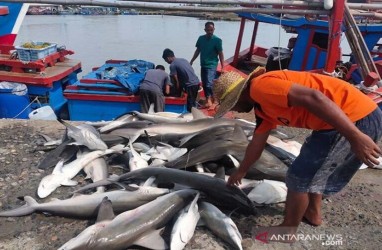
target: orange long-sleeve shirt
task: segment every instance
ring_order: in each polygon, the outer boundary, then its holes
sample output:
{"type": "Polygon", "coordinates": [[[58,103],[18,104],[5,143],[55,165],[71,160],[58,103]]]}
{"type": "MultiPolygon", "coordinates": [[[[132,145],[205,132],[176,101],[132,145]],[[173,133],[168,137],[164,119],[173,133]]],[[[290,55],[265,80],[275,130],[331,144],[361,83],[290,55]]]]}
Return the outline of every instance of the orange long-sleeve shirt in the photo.
{"type": "Polygon", "coordinates": [[[279,125],[310,129],[314,130],[333,129],[333,127],[307,110],[303,107],[289,107],[287,96],[292,84],[297,84],[317,90],[321,92],[335,103],[349,118],[353,122],[357,121],[371,113],[378,106],[372,100],[352,85],[342,80],[319,74],[285,70],[281,71],[272,71],[264,74],[252,80],[250,86],[250,96],[255,102],[255,112],[257,119],[257,124],[256,133],[262,133],[275,128],[279,125]]]}

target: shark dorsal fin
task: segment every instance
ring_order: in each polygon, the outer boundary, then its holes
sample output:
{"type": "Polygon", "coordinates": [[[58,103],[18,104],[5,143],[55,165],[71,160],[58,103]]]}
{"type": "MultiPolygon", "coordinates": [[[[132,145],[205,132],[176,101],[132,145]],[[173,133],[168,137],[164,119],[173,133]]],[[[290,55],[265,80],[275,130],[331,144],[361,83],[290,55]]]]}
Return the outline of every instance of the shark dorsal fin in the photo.
{"type": "Polygon", "coordinates": [[[225,180],[225,171],[224,167],[219,167],[221,168],[218,168],[214,177],[217,178],[224,180],[225,180]]]}
{"type": "Polygon", "coordinates": [[[191,112],[193,119],[194,120],[207,118],[211,118],[210,117],[206,115],[201,111],[198,109],[194,107],[191,108],[191,112]]]}
{"type": "Polygon", "coordinates": [[[98,208],[98,213],[96,223],[106,220],[111,220],[115,217],[112,205],[112,202],[108,199],[107,195],[106,197],[104,197],[98,208]]]}
{"type": "Polygon", "coordinates": [[[191,208],[195,206],[195,203],[196,205],[199,198],[200,194],[199,192],[198,192],[191,203],[190,202],[189,208],[191,208]]]}
{"type": "Polygon", "coordinates": [[[80,131],[80,129],[75,126],[74,126],[71,124],[59,118],[57,120],[62,124],[68,129],[74,132],[75,131],[80,131]]]}
{"type": "Polygon", "coordinates": [[[232,138],[235,138],[235,140],[248,142],[248,139],[243,129],[243,128],[236,124],[235,123],[234,129],[232,133],[232,138]]]}

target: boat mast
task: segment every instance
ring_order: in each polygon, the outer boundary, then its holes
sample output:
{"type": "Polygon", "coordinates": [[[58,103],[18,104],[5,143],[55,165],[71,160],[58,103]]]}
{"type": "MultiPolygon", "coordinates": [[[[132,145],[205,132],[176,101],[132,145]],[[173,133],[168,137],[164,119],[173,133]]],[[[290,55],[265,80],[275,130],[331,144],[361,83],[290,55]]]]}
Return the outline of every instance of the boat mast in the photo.
{"type": "Polygon", "coordinates": [[[342,31],[341,28],[344,16],[345,0],[335,0],[333,6],[331,15],[329,15],[329,20],[328,25],[329,23],[328,47],[325,67],[324,72],[328,74],[334,74],[336,66],[336,62],[340,60],[342,51],[341,53],[340,44],[342,31]]]}

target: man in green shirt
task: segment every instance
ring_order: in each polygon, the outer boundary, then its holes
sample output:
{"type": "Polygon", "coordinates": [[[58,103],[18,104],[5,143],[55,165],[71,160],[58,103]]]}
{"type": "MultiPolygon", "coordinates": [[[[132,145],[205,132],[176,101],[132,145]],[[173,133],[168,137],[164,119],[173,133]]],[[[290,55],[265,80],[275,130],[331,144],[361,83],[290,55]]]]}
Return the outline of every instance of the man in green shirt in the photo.
{"type": "Polygon", "coordinates": [[[205,30],[206,34],[199,37],[196,43],[196,49],[190,62],[191,66],[195,59],[200,55],[201,74],[201,78],[205,95],[207,101],[206,108],[212,108],[214,102],[213,99],[212,87],[213,85],[213,80],[217,78],[217,71],[216,71],[219,59],[221,64],[222,69],[224,65],[224,57],[222,45],[222,40],[218,37],[213,34],[215,29],[213,22],[205,22],[205,30]]]}

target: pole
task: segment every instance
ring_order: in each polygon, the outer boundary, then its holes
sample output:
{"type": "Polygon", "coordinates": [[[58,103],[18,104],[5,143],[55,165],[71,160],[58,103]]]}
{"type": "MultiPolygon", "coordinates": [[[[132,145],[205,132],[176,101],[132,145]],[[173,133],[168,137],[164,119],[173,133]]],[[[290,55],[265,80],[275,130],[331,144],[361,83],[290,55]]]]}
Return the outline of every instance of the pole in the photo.
{"type": "Polygon", "coordinates": [[[332,74],[335,72],[336,63],[340,58],[341,54],[340,49],[340,40],[342,31],[341,26],[343,19],[345,3],[345,0],[336,0],[333,7],[332,12],[329,18],[329,34],[328,39],[329,39],[327,52],[326,63],[324,70],[325,73],[332,74]]]}

